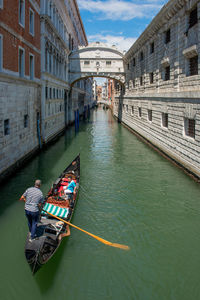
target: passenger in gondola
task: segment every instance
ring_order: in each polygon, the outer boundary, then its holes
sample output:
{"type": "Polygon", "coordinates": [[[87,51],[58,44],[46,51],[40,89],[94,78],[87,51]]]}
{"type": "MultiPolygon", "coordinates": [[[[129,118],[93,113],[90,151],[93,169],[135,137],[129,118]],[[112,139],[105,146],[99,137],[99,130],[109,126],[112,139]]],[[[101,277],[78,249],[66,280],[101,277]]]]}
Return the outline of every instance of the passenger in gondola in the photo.
{"type": "Polygon", "coordinates": [[[73,205],[74,199],[73,195],[74,197],[76,193],[76,184],[70,175],[68,178],[68,186],[64,186],[63,188],[65,195],[67,195],[70,201],[70,207],[74,206],[73,205]]]}
{"type": "Polygon", "coordinates": [[[31,242],[36,236],[37,225],[39,218],[39,209],[42,202],[43,204],[44,200],[44,199],[42,191],[40,190],[41,184],[41,180],[36,180],[35,183],[34,187],[31,187],[27,189],[20,199],[25,201],[25,214],[27,218],[28,222],[29,231],[30,233],[30,237],[29,241],[31,242]]]}

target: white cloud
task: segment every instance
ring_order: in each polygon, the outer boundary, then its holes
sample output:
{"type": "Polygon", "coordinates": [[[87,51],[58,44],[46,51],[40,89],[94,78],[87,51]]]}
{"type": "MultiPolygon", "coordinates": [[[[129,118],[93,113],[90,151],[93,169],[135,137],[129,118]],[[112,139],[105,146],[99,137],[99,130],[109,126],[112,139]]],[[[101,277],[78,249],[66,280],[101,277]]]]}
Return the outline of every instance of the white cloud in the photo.
{"type": "Polygon", "coordinates": [[[106,43],[109,46],[116,45],[117,48],[122,51],[126,50],[127,51],[132,45],[136,40],[138,38],[134,38],[121,36],[107,35],[98,34],[96,35],[89,35],[88,38],[89,43],[91,42],[95,42],[97,41],[106,43]]]}
{"type": "Polygon", "coordinates": [[[132,2],[125,1],[119,0],[108,0],[104,1],[96,0],[78,0],[79,7],[80,9],[89,11],[92,13],[100,13],[100,19],[121,20],[127,21],[137,17],[144,17],[146,16],[151,17],[155,15],[155,14],[162,6],[159,1],[151,0],[151,2],[148,2],[144,3],[144,2],[136,4],[132,2]]]}

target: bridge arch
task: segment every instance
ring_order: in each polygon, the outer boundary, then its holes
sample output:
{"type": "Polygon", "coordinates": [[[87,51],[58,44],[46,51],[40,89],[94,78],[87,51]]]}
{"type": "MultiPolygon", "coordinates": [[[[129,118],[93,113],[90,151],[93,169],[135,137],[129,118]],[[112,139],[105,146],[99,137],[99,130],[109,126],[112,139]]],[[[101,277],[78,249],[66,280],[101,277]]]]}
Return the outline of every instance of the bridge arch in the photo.
{"type": "Polygon", "coordinates": [[[103,77],[113,79],[120,83],[123,86],[125,82],[125,76],[124,63],[123,58],[124,54],[118,50],[115,46],[109,47],[106,44],[98,42],[94,42],[96,43],[92,43],[85,47],[79,47],[79,49],[72,52],[69,57],[69,65],[70,83],[72,87],[75,82],[79,81],[79,80],[91,77],[103,77]]]}

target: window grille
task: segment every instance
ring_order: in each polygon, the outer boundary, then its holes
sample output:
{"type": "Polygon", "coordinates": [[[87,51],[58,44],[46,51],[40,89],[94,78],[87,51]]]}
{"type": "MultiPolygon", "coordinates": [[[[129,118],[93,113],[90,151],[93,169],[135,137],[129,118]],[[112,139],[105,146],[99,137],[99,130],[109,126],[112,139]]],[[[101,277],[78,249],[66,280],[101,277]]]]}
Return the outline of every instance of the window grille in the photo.
{"type": "Polygon", "coordinates": [[[84,61],[84,65],[89,65],[90,63],[90,61],[84,61]]]}
{"type": "Polygon", "coordinates": [[[143,77],[141,75],[140,80],[140,84],[142,87],[143,83],[143,77]]]}
{"type": "Polygon", "coordinates": [[[4,120],[4,135],[9,135],[10,133],[10,123],[9,119],[5,119],[7,120],[4,120]]]}
{"type": "Polygon", "coordinates": [[[194,75],[198,75],[198,56],[196,56],[191,58],[190,58],[189,62],[190,76],[194,75]]]}
{"type": "Polygon", "coordinates": [[[136,59],[134,57],[133,59],[132,63],[133,61],[133,66],[136,66],[136,59]]]}
{"type": "Polygon", "coordinates": [[[28,114],[24,115],[24,128],[27,128],[28,126],[28,114]]]}
{"type": "Polygon", "coordinates": [[[140,52],[140,61],[143,61],[144,57],[144,53],[143,52],[144,51],[140,52]]]}
{"type": "Polygon", "coordinates": [[[138,109],[138,115],[141,119],[142,114],[142,110],[140,106],[138,109]]]}
{"type": "Polygon", "coordinates": [[[162,126],[166,128],[168,128],[168,113],[162,113],[162,126]]]}
{"type": "Polygon", "coordinates": [[[111,65],[111,61],[106,61],[106,65],[111,65]]]}
{"type": "Polygon", "coordinates": [[[188,136],[194,138],[195,138],[195,119],[193,119],[185,118],[185,123],[184,121],[185,127],[185,132],[186,136],[188,136]]]}
{"type": "Polygon", "coordinates": [[[152,122],[152,110],[149,109],[148,112],[148,121],[152,122]]]}
{"type": "Polygon", "coordinates": [[[170,66],[167,66],[165,69],[165,78],[164,79],[165,81],[170,80],[170,66]]]}
{"type": "Polygon", "coordinates": [[[153,41],[150,45],[150,54],[154,53],[154,43],[153,41]]]}
{"type": "Polygon", "coordinates": [[[194,9],[190,12],[189,19],[189,28],[193,27],[196,23],[197,25],[198,20],[197,7],[194,8],[196,9],[194,9]]]}
{"type": "Polygon", "coordinates": [[[169,28],[165,33],[165,44],[169,43],[171,39],[171,33],[169,28]]]}
{"type": "Polygon", "coordinates": [[[136,86],[136,83],[134,78],[133,80],[133,88],[137,87],[136,86]]]}
{"type": "Polygon", "coordinates": [[[131,106],[131,115],[134,115],[134,106],[131,106]]]}
{"type": "Polygon", "coordinates": [[[154,81],[154,73],[152,72],[148,75],[150,75],[150,83],[151,85],[154,81]]]}

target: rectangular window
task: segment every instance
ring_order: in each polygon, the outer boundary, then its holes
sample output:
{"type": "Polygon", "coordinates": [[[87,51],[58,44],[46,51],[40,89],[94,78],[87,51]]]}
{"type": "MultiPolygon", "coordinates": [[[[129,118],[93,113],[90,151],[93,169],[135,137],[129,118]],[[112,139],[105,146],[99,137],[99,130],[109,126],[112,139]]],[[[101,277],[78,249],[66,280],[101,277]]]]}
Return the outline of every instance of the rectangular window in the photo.
{"type": "Polygon", "coordinates": [[[133,88],[137,87],[136,86],[136,83],[134,78],[133,80],[133,88]]]}
{"type": "Polygon", "coordinates": [[[169,43],[171,39],[171,33],[169,28],[165,33],[165,44],[169,43]]]}
{"type": "Polygon", "coordinates": [[[4,36],[0,35],[0,71],[1,71],[3,67],[3,62],[2,64],[3,60],[3,37],[4,36]]]}
{"type": "Polygon", "coordinates": [[[142,114],[142,110],[140,106],[138,109],[138,115],[141,119],[142,114]]]}
{"type": "Polygon", "coordinates": [[[29,56],[29,61],[30,75],[30,79],[33,80],[34,78],[34,56],[32,55],[29,56]]]}
{"type": "Polygon", "coordinates": [[[53,97],[55,100],[56,95],[55,88],[53,88],[53,97]]]}
{"type": "Polygon", "coordinates": [[[189,72],[190,76],[197,75],[198,75],[198,56],[199,55],[195,56],[189,59],[189,72]]]}
{"type": "Polygon", "coordinates": [[[126,105],[126,113],[128,113],[128,105],[126,105]]]}
{"type": "Polygon", "coordinates": [[[150,45],[150,54],[154,53],[154,43],[153,41],[150,45]]]}
{"type": "Polygon", "coordinates": [[[3,0],[0,0],[0,9],[3,9],[3,0]]]}
{"type": "Polygon", "coordinates": [[[143,84],[143,77],[141,75],[140,80],[140,86],[144,85],[143,84]]]}
{"type": "Polygon", "coordinates": [[[84,65],[89,65],[90,63],[90,61],[84,61],[84,65]]]}
{"type": "Polygon", "coordinates": [[[133,117],[134,113],[134,106],[131,106],[131,114],[133,117]]]}
{"type": "Polygon", "coordinates": [[[168,128],[168,113],[162,113],[162,126],[166,128],[168,128]]]}
{"type": "Polygon", "coordinates": [[[19,24],[23,26],[24,28],[25,24],[25,0],[19,0],[19,24]]]}
{"type": "Polygon", "coordinates": [[[185,135],[190,137],[195,138],[195,120],[193,119],[185,118],[184,122],[185,130],[185,135]]]}
{"type": "Polygon", "coordinates": [[[149,72],[150,84],[153,84],[154,80],[154,73],[152,71],[150,74],[149,72]]]}
{"type": "Polygon", "coordinates": [[[140,52],[140,61],[143,61],[144,59],[144,53],[143,52],[144,51],[140,52]]]}
{"type": "Polygon", "coordinates": [[[111,65],[111,61],[106,61],[106,65],[109,66],[111,65]]]}
{"type": "Polygon", "coordinates": [[[129,70],[130,66],[129,67],[129,62],[127,65],[127,69],[129,70]]]}
{"type": "Polygon", "coordinates": [[[148,109],[148,121],[152,122],[152,110],[148,109]]]}
{"type": "Polygon", "coordinates": [[[45,94],[47,100],[48,98],[48,87],[45,88],[45,94]]]}
{"type": "Polygon", "coordinates": [[[24,77],[24,68],[25,70],[24,65],[24,50],[20,48],[19,49],[19,75],[20,77],[24,77]]]}
{"type": "Polygon", "coordinates": [[[170,80],[170,66],[167,66],[165,69],[165,75],[164,80],[166,81],[170,80]]]}
{"type": "Polygon", "coordinates": [[[190,12],[189,17],[189,28],[193,27],[196,23],[197,25],[198,19],[197,7],[196,7],[190,12]]]}
{"type": "Polygon", "coordinates": [[[24,115],[24,128],[27,128],[28,126],[28,114],[24,115]]]}
{"type": "Polygon", "coordinates": [[[30,34],[34,36],[34,13],[32,9],[30,9],[29,12],[29,30],[30,34]]]}
{"type": "Polygon", "coordinates": [[[133,59],[132,63],[133,61],[133,66],[136,66],[136,59],[134,57],[133,59]]]}
{"type": "Polygon", "coordinates": [[[10,123],[9,119],[5,119],[7,120],[4,120],[4,135],[9,135],[10,133],[10,123]]]}
{"type": "Polygon", "coordinates": [[[52,96],[52,88],[50,88],[49,93],[49,97],[51,100],[52,96]]]}

